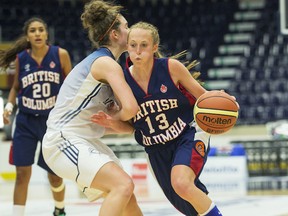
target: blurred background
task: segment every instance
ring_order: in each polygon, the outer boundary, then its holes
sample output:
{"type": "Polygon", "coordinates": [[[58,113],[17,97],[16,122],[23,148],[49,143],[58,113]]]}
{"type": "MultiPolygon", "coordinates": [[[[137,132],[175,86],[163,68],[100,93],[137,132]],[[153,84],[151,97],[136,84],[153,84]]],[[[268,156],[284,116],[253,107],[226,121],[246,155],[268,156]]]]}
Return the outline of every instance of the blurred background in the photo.
{"type": "MultiPolygon", "coordinates": [[[[288,4],[288,0],[122,0],[116,1],[127,9],[124,13],[130,25],[138,21],[147,21],[157,26],[159,30],[162,48],[167,57],[187,49],[187,54],[184,60],[197,60],[201,63],[194,69],[201,72],[201,78],[205,83],[205,88],[210,90],[222,89],[236,97],[241,108],[236,126],[228,132],[222,135],[212,136],[211,143],[212,149],[202,179],[214,194],[221,194],[264,195],[269,194],[288,195],[288,119],[288,35],[288,15],[286,11],[288,4]]],[[[10,46],[13,42],[22,32],[22,27],[25,21],[32,16],[40,16],[46,21],[49,27],[49,36],[50,42],[67,49],[70,53],[73,65],[77,64],[93,50],[85,32],[82,27],[80,18],[85,0],[1,0],[0,7],[0,48],[4,49],[10,46]]],[[[109,136],[101,140],[107,143],[124,162],[126,169],[141,186],[140,193],[144,196],[153,196],[154,184],[150,182],[143,148],[137,145],[132,136],[109,136]],[[148,184],[143,188],[143,182],[148,184]]],[[[12,183],[15,177],[14,167],[8,164],[8,157],[11,140],[11,126],[4,126],[2,122],[2,114],[13,79],[14,70],[13,63],[9,69],[0,71],[0,132],[2,141],[0,143],[0,183],[12,183]]],[[[123,66],[128,54],[124,54],[120,59],[119,63],[123,66]]]]}

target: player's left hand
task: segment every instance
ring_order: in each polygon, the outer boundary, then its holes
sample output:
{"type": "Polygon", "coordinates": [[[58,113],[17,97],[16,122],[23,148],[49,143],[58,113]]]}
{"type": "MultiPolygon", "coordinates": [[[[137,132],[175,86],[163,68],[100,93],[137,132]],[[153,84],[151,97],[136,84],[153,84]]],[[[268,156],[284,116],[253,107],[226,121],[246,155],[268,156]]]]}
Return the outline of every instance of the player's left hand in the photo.
{"type": "Polygon", "coordinates": [[[235,102],[237,105],[239,111],[240,107],[240,106],[237,101],[235,96],[231,95],[230,94],[231,97],[235,102]]]}
{"type": "Polygon", "coordinates": [[[102,111],[101,111],[97,112],[98,113],[92,115],[91,117],[91,121],[103,127],[109,128],[110,127],[111,127],[113,120],[113,118],[109,115],[106,113],[102,111]]]}
{"type": "MultiPolygon", "coordinates": [[[[236,102],[238,109],[240,109],[240,106],[237,101],[235,96],[231,95],[230,95],[232,99],[236,102]]],[[[225,90],[221,90],[219,91],[225,92],[225,90]]]]}

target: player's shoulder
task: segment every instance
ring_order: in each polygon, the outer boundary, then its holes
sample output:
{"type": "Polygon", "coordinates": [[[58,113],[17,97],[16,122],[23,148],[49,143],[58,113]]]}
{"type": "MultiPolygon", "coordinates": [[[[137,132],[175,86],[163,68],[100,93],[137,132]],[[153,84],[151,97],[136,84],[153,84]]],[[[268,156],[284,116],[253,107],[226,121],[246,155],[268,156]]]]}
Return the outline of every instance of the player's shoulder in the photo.
{"type": "Polygon", "coordinates": [[[183,63],[178,60],[173,58],[169,58],[168,65],[170,73],[176,73],[176,74],[181,72],[182,71],[186,70],[186,68],[183,63]]]}
{"type": "Polygon", "coordinates": [[[92,63],[91,68],[90,70],[94,77],[95,78],[99,80],[102,79],[107,79],[107,76],[111,76],[111,72],[113,75],[113,76],[121,74],[123,74],[123,72],[121,66],[115,60],[108,56],[100,56],[92,63]]]}
{"type": "Polygon", "coordinates": [[[58,51],[60,59],[66,61],[70,61],[70,57],[69,53],[66,49],[59,47],[58,46],[58,51]]]}
{"type": "Polygon", "coordinates": [[[178,60],[174,58],[168,58],[168,63],[170,67],[170,65],[172,66],[179,67],[177,66],[182,66],[182,63],[178,60]]]}
{"type": "Polygon", "coordinates": [[[59,54],[62,55],[67,55],[68,53],[69,52],[65,49],[61,47],[58,47],[59,51],[59,54]]]}
{"type": "Polygon", "coordinates": [[[107,68],[115,68],[115,67],[117,68],[122,67],[117,63],[119,62],[117,62],[109,56],[99,56],[93,63],[93,65],[95,65],[107,68]]]}

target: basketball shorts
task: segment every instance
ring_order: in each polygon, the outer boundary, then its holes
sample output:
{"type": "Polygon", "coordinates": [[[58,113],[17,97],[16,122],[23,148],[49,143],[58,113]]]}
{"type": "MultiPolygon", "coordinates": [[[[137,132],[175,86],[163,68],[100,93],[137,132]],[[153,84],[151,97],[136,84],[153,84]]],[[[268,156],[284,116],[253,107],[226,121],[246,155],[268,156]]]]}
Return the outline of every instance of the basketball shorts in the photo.
{"type": "MultiPolygon", "coordinates": [[[[46,126],[47,116],[39,115],[38,116],[24,113],[22,112],[18,112],[15,118],[14,131],[12,137],[13,138],[10,153],[9,163],[18,166],[29,166],[33,165],[38,144],[41,143],[47,127],[46,126]]],[[[49,172],[53,173],[51,169],[48,167],[43,158],[42,151],[40,151],[37,163],[38,165],[49,172]]]]}
{"type": "MultiPolygon", "coordinates": [[[[113,152],[108,146],[97,139],[90,140],[74,135],[76,134],[67,133],[59,131],[50,131],[45,134],[43,141],[42,150],[46,162],[53,171],[60,177],[69,179],[76,182],[80,188],[89,188],[95,176],[102,166],[109,162],[114,162],[122,168],[120,161],[113,152]]],[[[98,191],[97,197],[100,197],[103,192],[98,190],[93,189],[93,193],[96,195],[98,191]]],[[[91,198],[91,200],[95,200],[95,198],[91,198]]]]}
{"type": "Polygon", "coordinates": [[[171,143],[171,142],[167,145],[159,145],[146,148],[146,152],[148,153],[149,162],[153,173],[157,180],[165,195],[172,205],[181,212],[186,215],[192,216],[196,216],[199,214],[197,212],[190,203],[180,197],[174,190],[171,183],[171,171],[173,166],[178,165],[185,165],[191,168],[194,172],[196,174],[195,185],[201,190],[208,195],[208,192],[204,184],[200,183],[199,177],[206,162],[209,150],[210,135],[202,131],[199,127],[195,125],[185,130],[181,135],[181,136],[171,143]]]}

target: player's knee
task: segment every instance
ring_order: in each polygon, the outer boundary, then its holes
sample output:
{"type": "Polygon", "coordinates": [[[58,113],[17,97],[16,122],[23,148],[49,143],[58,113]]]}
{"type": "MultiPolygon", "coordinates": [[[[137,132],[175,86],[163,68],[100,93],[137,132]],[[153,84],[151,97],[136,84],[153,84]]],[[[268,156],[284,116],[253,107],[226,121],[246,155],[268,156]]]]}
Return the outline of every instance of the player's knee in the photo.
{"type": "Polygon", "coordinates": [[[191,182],[189,179],[181,177],[174,177],[173,179],[172,177],[171,183],[173,188],[178,195],[182,197],[186,195],[187,193],[191,193],[191,188],[193,191],[194,182],[191,182]],[[189,187],[189,191],[188,189],[189,187]]]}
{"type": "Polygon", "coordinates": [[[56,193],[58,193],[64,191],[65,187],[65,185],[63,181],[60,183],[60,185],[55,186],[50,183],[51,190],[56,193]]]}
{"type": "Polygon", "coordinates": [[[55,188],[56,188],[60,187],[63,183],[63,179],[60,177],[56,175],[52,174],[48,174],[48,178],[51,186],[55,188]]]}
{"type": "Polygon", "coordinates": [[[118,183],[116,191],[117,189],[118,193],[122,194],[122,197],[125,197],[130,198],[132,196],[134,189],[134,184],[132,180],[133,179],[127,178],[126,178],[121,181],[118,183]]]}
{"type": "Polygon", "coordinates": [[[31,176],[31,171],[27,169],[21,169],[17,168],[16,183],[19,184],[28,184],[30,180],[31,176]]]}

